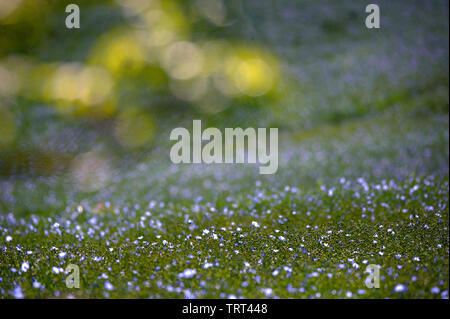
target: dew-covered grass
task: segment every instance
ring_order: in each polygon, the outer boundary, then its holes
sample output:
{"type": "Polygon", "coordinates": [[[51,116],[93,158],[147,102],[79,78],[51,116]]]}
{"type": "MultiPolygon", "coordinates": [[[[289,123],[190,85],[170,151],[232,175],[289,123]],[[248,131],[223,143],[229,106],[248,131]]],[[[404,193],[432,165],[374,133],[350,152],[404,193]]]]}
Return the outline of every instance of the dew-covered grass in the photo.
{"type": "Polygon", "coordinates": [[[380,117],[284,138],[281,148],[279,172],[272,176],[259,176],[256,167],[245,165],[165,165],[157,159],[145,161],[117,177],[116,181],[98,192],[90,193],[77,190],[67,177],[3,181],[4,198],[11,210],[0,216],[1,263],[0,270],[1,295],[5,297],[66,297],[213,298],[244,297],[321,298],[448,298],[449,237],[448,224],[448,118],[432,117],[415,123],[415,117],[403,117],[396,123],[392,113],[380,117]],[[365,286],[366,268],[369,264],[380,265],[380,289],[370,289],[365,286]],[[65,269],[70,263],[80,267],[80,288],[67,288],[65,269]]]}
{"type": "Polygon", "coordinates": [[[411,178],[401,182],[391,180],[373,184],[362,179],[352,180],[343,179],[334,185],[310,193],[288,185],[284,189],[256,186],[237,196],[219,196],[213,202],[200,198],[178,202],[152,200],[144,205],[117,206],[108,202],[95,205],[72,205],[50,217],[32,215],[24,219],[10,214],[1,216],[1,244],[2,262],[0,266],[1,294],[5,297],[128,297],[151,298],[193,297],[198,298],[237,297],[256,298],[273,297],[290,298],[380,298],[385,297],[448,298],[448,193],[449,189],[448,178],[432,176],[423,178],[411,178]],[[69,263],[80,266],[81,288],[66,288],[64,270],[69,263]],[[368,264],[380,265],[380,289],[368,289],[364,283],[368,264]]]}

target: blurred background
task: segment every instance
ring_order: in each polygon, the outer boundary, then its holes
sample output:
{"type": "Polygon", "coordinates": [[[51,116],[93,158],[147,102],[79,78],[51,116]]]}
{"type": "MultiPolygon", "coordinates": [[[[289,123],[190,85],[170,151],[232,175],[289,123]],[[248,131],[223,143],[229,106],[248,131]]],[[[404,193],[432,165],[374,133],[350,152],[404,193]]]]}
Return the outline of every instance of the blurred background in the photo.
{"type": "Polygon", "coordinates": [[[76,1],[81,11],[81,29],[67,29],[65,7],[74,1],[55,0],[0,0],[0,211],[28,214],[62,208],[73,202],[87,201],[92,206],[99,202],[147,202],[152,198],[189,198],[241,191],[257,181],[275,187],[286,183],[305,188],[341,178],[367,177],[375,180],[429,174],[448,176],[449,44],[448,1],[376,1],[381,9],[381,30],[367,29],[364,25],[366,1],[206,0],[108,0],[76,1]],[[175,126],[191,129],[192,119],[201,119],[204,127],[278,127],[280,132],[280,170],[275,176],[258,176],[255,166],[234,167],[218,165],[171,165],[169,133],[175,126]]]}

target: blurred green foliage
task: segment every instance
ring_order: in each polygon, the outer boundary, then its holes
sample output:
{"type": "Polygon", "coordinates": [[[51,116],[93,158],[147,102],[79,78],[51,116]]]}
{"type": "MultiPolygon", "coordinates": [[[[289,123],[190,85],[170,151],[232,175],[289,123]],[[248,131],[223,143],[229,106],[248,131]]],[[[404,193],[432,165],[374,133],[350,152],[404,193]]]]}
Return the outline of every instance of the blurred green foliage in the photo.
{"type": "MultiPolygon", "coordinates": [[[[267,50],[255,43],[244,42],[223,32],[228,27],[227,6],[221,0],[207,1],[80,1],[81,29],[66,29],[65,24],[65,8],[71,1],[44,1],[17,0],[0,5],[1,43],[0,75],[2,82],[1,114],[3,119],[0,143],[4,153],[0,156],[3,175],[19,172],[30,163],[23,154],[32,153],[33,158],[46,153],[61,152],[65,145],[47,143],[40,139],[37,146],[34,140],[37,134],[44,138],[60,134],[60,126],[83,130],[79,140],[75,133],[67,133],[66,137],[76,144],[69,152],[76,155],[80,148],[89,149],[96,143],[86,143],[84,138],[90,131],[102,135],[100,143],[120,152],[151,149],[157,132],[161,137],[163,128],[174,123],[173,117],[207,116],[246,106],[250,109],[262,108],[269,101],[276,100],[281,79],[277,59],[267,50]],[[39,131],[34,122],[43,120],[47,125],[39,131]],[[31,116],[29,125],[24,123],[31,116]]],[[[65,167],[65,163],[54,163],[48,168],[65,167]]],[[[55,156],[55,161],[68,158],[66,156],[55,156]]],[[[44,171],[32,169],[26,173],[39,172],[44,171]]],[[[50,156],[44,155],[43,162],[50,156]]],[[[52,168],[47,173],[55,173],[52,168]]]]}
{"type": "Polygon", "coordinates": [[[120,160],[145,158],[148,153],[164,151],[169,130],[177,126],[189,126],[194,118],[216,127],[275,126],[286,132],[295,134],[331,123],[337,124],[396,108],[418,116],[448,112],[448,5],[447,1],[419,2],[414,3],[381,1],[383,27],[372,32],[363,26],[365,4],[360,1],[348,1],[343,4],[325,0],[317,3],[280,1],[166,0],[114,0],[76,1],[81,10],[81,29],[65,28],[65,7],[73,1],[13,0],[0,3],[0,175],[51,174],[68,169],[76,155],[99,149],[120,160]]]}

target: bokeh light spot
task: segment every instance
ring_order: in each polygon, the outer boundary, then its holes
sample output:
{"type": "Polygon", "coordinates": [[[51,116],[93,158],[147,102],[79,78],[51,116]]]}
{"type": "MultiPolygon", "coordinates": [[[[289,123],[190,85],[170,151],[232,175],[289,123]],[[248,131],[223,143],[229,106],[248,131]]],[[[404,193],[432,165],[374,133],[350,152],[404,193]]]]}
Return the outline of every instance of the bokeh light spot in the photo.
{"type": "Polygon", "coordinates": [[[84,191],[94,191],[99,190],[107,184],[111,177],[111,168],[110,164],[103,154],[97,151],[93,151],[85,153],[79,155],[73,160],[71,170],[72,175],[77,186],[84,191]]]}
{"type": "Polygon", "coordinates": [[[144,47],[138,36],[131,32],[123,31],[112,31],[112,32],[103,37],[94,48],[91,54],[90,63],[96,65],[103,66],[115,75],[119,75],[123,72],[135,72],[141,69],[145,64],[146,58],[146,52],[144,47]]]}
{"type": "Polygon", "coordinates": [[[242,93],[251,96],[258,96],[262,95],[266,93],[272,88],[273,82],[273,74],[271,69],[263,60],[259,59],[251,59],[240,62],[235,70],[232,74],[233,79],[236,86],[242,93]]]}
{"type": "Polygon", "coordinates": [[[1,0],[0,3],[0,19],[2,19],[6,18],[10,15],[18,8],[22,1],[23,0],[1,0]]]}
{"type": "Polygon", "coordinates": [[[176,79],[181,80],[186,80],[192,78],[200,73],[202,69],[203,63],[203,55],[201,51],[195,44],[186,41],[182,41],[174,44],[169,47],[164,56],[164,65],[166,69],[170,76],[176,79]]]}

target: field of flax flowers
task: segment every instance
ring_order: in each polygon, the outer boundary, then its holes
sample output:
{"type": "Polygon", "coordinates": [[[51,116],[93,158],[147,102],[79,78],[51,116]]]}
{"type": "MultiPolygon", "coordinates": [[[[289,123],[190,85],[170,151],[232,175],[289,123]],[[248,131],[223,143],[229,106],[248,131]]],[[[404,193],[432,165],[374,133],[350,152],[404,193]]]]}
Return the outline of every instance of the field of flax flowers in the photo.
{"type": "Polygon", "coordinates": [[[365,1],[201,1],[80,0],[81,29],[65,28],[67,1],[16,0],[0,3],[0,298],[442,298],[449,299],[449,73],[449,32],[448,1],[378,1],[381,11],[381,29],[365,28],[365,1]],[[259,175],[257,166],[249,164],[173,164],[169,159],[171,129],[190,126],[193,119],[201,119],[204,127],[279,127],[279,167],[275,175],[259,175]],[[379,289],[366,286],[368,265],[379,266],[379,289]],[[73,284],[77,269],[79,284],[73,284]]]}

